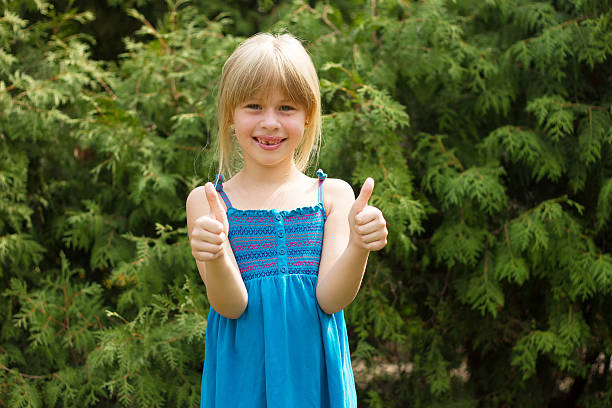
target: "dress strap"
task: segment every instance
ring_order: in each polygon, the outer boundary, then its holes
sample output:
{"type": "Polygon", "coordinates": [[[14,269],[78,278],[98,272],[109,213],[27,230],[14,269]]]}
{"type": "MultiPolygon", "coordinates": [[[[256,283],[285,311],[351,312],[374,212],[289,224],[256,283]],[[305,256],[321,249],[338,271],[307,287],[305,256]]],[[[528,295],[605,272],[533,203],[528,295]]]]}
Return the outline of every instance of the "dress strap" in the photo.
{"type": "Polygon", "coordinates": [[[218,174],[215,183],[215,188],[217,192],[218,192],[225,203],[227,208],[233,207],[226,193],[224,192],[223,187],[223,176],[220,174],[218,174]]]}
{"type": "Polygon", "coordinates": [[[318,177],[319,184],[318,187],[318,202],[321,203],[323,202],[323,186],[322,186],[324,181],[327,177],[327,176],[326,172],[325,174],[322,169],[318,169],[320,170],[317,170],[316,174],[318,177]]]}

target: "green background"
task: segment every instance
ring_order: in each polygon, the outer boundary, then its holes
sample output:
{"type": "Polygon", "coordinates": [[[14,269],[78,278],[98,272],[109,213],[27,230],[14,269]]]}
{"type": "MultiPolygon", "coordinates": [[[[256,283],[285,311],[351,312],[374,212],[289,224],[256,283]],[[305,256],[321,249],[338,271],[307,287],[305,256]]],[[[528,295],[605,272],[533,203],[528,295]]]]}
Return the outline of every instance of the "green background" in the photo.
{"type": "Polygon", "coordinates": [[[324,115],[322,153],[308,174],[320,167],[359,188],[368,175],[377,181],[371,203],[382,209],[389,223],[389,246],[371,256],[361,291],[346,311],[360,407],[612,407],[612,63],[612,2],[582,0],[534,1],[521,0],[224,1],[77,0],[52,2],[0,0],[0,324],[0,407],[198,407],[208,304],[186,237],[184,203],[189,190],[214,177],[216,166],[213,145],[216,86],[223,62],[240,41],[257,31],[290,32],[303,40],[320,74],[324,115]]]}

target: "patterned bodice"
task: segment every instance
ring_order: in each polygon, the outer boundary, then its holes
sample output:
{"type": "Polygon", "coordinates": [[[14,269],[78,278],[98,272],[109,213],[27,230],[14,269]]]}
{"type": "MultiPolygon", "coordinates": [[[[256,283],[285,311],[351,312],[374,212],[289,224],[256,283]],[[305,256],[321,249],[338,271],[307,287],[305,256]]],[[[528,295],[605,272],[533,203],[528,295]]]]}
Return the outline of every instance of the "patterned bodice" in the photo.
{"type": "Polygon", "coordinates": [[[327,175],[321,170],[317,170],[317,175],[319,179],[319,202],[315,206],[299,208],[291,211],[267,210],[241,210],[233,207],[222,186],[222,176],[217,177],[216,188],[226,204],[229,227],[228,237],[237,263],[244,281],[260,277],[291,274],[303,274],[317,276],[322,247],[324,226],[326,215],[322,200],[322,184],[327,175]]]}

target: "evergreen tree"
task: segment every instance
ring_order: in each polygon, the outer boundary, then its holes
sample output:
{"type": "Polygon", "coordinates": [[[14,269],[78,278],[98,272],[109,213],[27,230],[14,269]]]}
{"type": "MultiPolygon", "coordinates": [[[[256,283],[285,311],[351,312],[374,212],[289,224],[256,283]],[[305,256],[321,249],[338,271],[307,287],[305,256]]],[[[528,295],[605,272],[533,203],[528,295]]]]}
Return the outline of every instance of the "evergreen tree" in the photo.
{"type": "Polygon", "coordinates": [[[610,238],[612,214],[612,9],[610,0],[525,1],[521,0],[396,2],[371,0],[254,2],[248,14],[237,2],[169,1],[167,11],[151,13],[151,1],[108,1],[103,13],[88,2],[5,1],[0,4],[0,292],[7,306],[0,309],[0,405],[14,407],[97,406],[198,406],[208,303],[186,237],[184,202],[188,191],[215,176],[213,144],[216,83],[224,60],[243,37],[257,30],[288,31],[304,39],[319,71],[324,103],[323,151],[316,166],[359,187],[368,175],[377,180],[372,202],[382,209],[391,226],[387,250],[372,255],[360,294],[346,311],[361,407],[473,407],[612,406],[611,344],[612,258],[610,238]],[[125,49],[116,59],[101,60],[91,25],[111,8],[141,28],[112,49],[125,49]]]}

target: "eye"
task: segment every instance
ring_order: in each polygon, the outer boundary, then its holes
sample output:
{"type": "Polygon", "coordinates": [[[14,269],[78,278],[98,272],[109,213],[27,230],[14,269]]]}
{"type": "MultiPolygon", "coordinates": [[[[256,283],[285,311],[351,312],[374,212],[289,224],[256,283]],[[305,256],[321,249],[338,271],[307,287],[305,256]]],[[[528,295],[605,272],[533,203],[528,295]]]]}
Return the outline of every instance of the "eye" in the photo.
{"type": "Polygon", "coordinates": [[[290,111],[295,110],[295,107],[294,107],[290,105],[281,105],[279,109],[279,110],[284,111],[290,111]]]}
{"type": "Polygon", "coordinates": [[[246,105],[246,108],[250,109],[257,110],[261,109],[261,105],[252,103],[246,105]]]}

